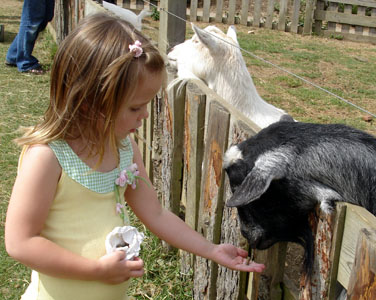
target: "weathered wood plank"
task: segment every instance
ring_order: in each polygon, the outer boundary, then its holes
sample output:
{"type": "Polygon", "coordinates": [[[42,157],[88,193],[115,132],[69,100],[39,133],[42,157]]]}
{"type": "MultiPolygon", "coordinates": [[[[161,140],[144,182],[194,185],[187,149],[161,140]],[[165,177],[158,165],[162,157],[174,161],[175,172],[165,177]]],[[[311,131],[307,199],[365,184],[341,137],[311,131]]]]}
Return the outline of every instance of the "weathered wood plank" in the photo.
{"type": "Polygon", "coordinates": [[[267,7],[266,19],[265,24],[265,28],[272,29],[273,24],[273,20],[274,10],[275,0],[268,0],[267,7]]]}
{"type": "Polygon", "coordinates": [[[351,300],[372,299],[376,299],[376,230],[375,228],[371,230],[362,229],[358,238],[355,259],[350,278],[348,290],[348,295],[347,299],[351,300]]]}
{"type": "MultiPolygon", "coordinates": [[[[347,24],[356,25],[367,27],[376,27],[376,18],[372,17],[355,15],[351,15],[334,11],[324,11],[320,10],[315,12],[315,19],[317,20],[321,20],[330,22],[347,24]]],[[[328,28],[333,30],[332,27],[328,28]]]]}
{"type": "Polygon", "coordinates": [[[260,27],[261,12],[262,0],[255,0],[254,4],[254,8],[253,19],[252,26],[259,27],[260,27]]]}
{"type": "MultiPolygon", "coordinates": [[[[370,28],[370,36],[375,37],[376,37],[376,28],[370,28]]],[[[371,17],[376,18],[376,8],[372,8],[371,11],[371,17]]]]}
{"type": "Polygon", "coordinates": [[[129,9],[131,6],[131,1],[129,0],[122,0],[122,7],[125,8],[129,9]]]}
{"type": "Polygon", "coordinates": [[[369,212],[361,207],[349,204],[347,204],[345,223],[340,256],[338,274],[337,280],[347,289],[349,285],[349,280],[351,272],[355,259],[356,245],[357,240],[353,237],[359,237],[361,229],[365,228],[370,231],[376,227],[376,218],[369,212]]]}
{"type": "MultiPolygon", "coordinates": [[[[315,19],[314,27],[313,29],[316,34],[320,35],[322,31],[322,20],[315,19]]],[[[316,6],[316,10],[324,10],[325,2],[321,0],[318,0],[316,6]]]]}
{"type": "Polygon", "coordinates": [[[266,268],[262,274],[258,273],[252,273],[250,277],[249,276],[247,295],[248,299],[252,300],[265,299],[269,299],[273,300],[282,299],[282,293],[281,282],[283,281],[284,267],[287,247],[287,243],[278,243],[266,250],[252,250],[252,260],[256,261],[256,262],[265,264],[266,268]]]}
{"type": "Polygon", "coordinates": [[[241,17],[240,24],[247,26],[248,24],[248,20],[249,4],[249,0],[243,0],[242,2],[241,13],[241,17]]]}
{"type": "MultiPolygon", "coordinates": [[[[235,271],[219,266],[217,284],[217,300],[224,299],[222,300],[235,299],[244,300],[246,281],[246,274],[235,271]]],[[[224,207],[221,228],[221,243],[230,243],[245,249],[247,248],[247,241],[241,236],[240,229],[240,225],[236,208],[232,208],[224,207]]],[[[237,144],[249,137],[254,135],[255,131],[244,123],[233,118],[231,120],[229,135],[229,144],[237,144]]],[[[227,175],[224,182],[225,197],[224,202],[231,197],[231,191],[227,175]]]]}
{"type": "Polygon", "coordinates": [[[146,141],[145,158],[145,167],[149,177],[152,182],[153,182],[153,171],[152,156],[153,138],[154,118],[152,117],[154,114],[154,107],[153,103],[150,102],[148,105],[148,112],[150,117],[146,119],[146,133],[145,138],[146,136],[145,143],[146,141]]]}
{"type": "Polygon", "coordinates": [[[291,22],[291,26],[290,31],[294,33],[297,33],[298,31],[299,22],[300,6],[300,0],[293,0],[292,15],[291,22]]]}
{"type": "MultiPolygon", "coordinates": [[[[222,156],[227,146],[230,115],[217,101],[210,101],[207,123],[207,128],[205,144],[203,170],[201,188],[201,194],[198,225],[198,232],[211,241],[215,243],[219,243],[220,233],[220,226],[222,217],[223,203],[223,180],[224,176],[222,166],[222,156]]],[[[196,299],[215,299],[216,295],[216,283],[218,267],[214,262],[197,256],[195,264],[194,291],[194,295],[196,299]]]]}
{"type": "Polygon", "coordinates": [[[332,248],[330,256],[331,267],[329,271],[328,284],[328,295],[329,299],[335,299],[336,295],[337,279],[338,270],[339,266],[339,260],[341,249],[342,239],[344,230],[346,211],[347,207],[345,203],[337,203],[336,206],[335,225],[334,223],[333,236],[332,248]]]}
{"type": "MultiPolygon", "coordinates": [[[[348,14],[348,15],[352,14],[352,5],[346,4],[344,6],[344,14],[348,14]]],[[[341,32],[347,32],[347,34],[350,30],[350,25],[348,24],[342,24],[341,32]]]]}
{"type": "Polygon", "coordinates": [[[4,33],[5,29],[4,31],[4,25],[2,24],[0,24],[0,42],[4,42],[4,33]]]}
{"type": "Polygon", "coordinates": [[[203,7],[203,22],[209,23],[210,19],[210,0],[204,0],[203,7]]]}
{"type": "Polygon", "coordinates": [[[374,8],[376,8],[376,4],[375,1],[369,0],[331,0],[330,2],[346,4],[362,6],[374,8]]]}
{"type": "Polygon", "coordinates": [[[345,39],[357,42],[370,43],[376,44],[376,36],[372,35],[372,36],[359,35],[349,32],[351,33],[342,32],[338,32],[326,30],[324,32],[323,30],[323,35],[328,37],[332,37],[334,35],[339,35],[345,39]]]}
{"type": "MultiPolygon", "coordinates": [[[[357,12],[357,16],[358,16],[362,18],[366,17],[365,16],[366,11],[366,7],[362,6],[358,6],[357,12]]],[[[355,33],[359,35],[362,35],[363,33],[363,26],[356,25],[355,28],[355,33]]],[[[375,20],[374,25],[376,28],[376,18],[375,20]]]]}
{"type": "Polygon", "coordinates": [[[299,299],[302,300],[315,300],[328,299],[329,294],[334,294],[339,257],[341,239],[344,225],[345,205],[343,204],[338,204],[336,211],[332,214],[328,215],[323,213],[317,205],[316,213],[311,217],[312,230],[314,234],[314,257],[313,274],[309,281],[304,273],[302,280],[303,285],[301,288],[299,299]]]}
{"type": "Polygon", "coordinates": [[[278,30],[283,31],[287,30],[286,29],[286,17],[288,6],[288,4],[289,0],[280,0],[279,21],[278,19],[278,30]]]}
{"type": "MultiPolygon", "coordinates": [[[[178,93],[179,83],[169,90],[164,100],[163,110],[164,120],[163,124],[162,149],[164,156],[162,163],[161,177],[163,182],[162,187],[162,206],[178,215],[181,195],[182,167],[183,156],[184,136],[183,138],[184,122],[185,87],[181,87],[181,93],[178,93]]],[[[173,78],[175,74],[168,71],[168,76],[173,78]]]]}
{"type": "MultiPolygon", "coordinates": [[[[182,198],[185,197],[185,222],[192,228],[197,230],[198,215],[200,199],[201,169],[203,157],[204,139],[206,95],[193,83],[188,83],[186,89],[185,125],[185,139],[184,146],[185,150],[184,157],[184,175],[183,184],[184,188],[182,198]]],[[[181,251],[181,268],[182,272],[187,273],[192,267],[193,269],[194,258],[192,254],[181,251]]],[[[181,200],[184,204],[184,199],[181,200]]]]}
{"type": "Polygon", "coordinates": [[[235,24],[235,20],[236,4],[236,0],[230,0],[229,3],[228,14],[228,18],[227,23],[230,25],[235,24]]]}
{"type": "Polygon", "coordinates": [[[299,296],[299,291],[287,276],[284,274],[283,282],[282,284],[283,294],[284,292],[283,300],[298,300],[299,296]]]}
{"type": "Polygon", "coordinates": [[[223,0],[217,0],[216,3],[216,12],[215,21],[221,23],[222,23],[223,13],[223,0]]]}
{"type": "Polygon", "coordinates": [[[303,30],[303,35],[310,35],[312,32],[313,17],[315,9],[315,6],[316,0],[308,0],[306,1],[305,20],[303,30]]]}
{"type": "Polygon", "coordinates": [[[187,88],[187,97],[185,113],[185,141],[184,145],[185,149],[185,155],[184,159],[185,169],[187,173],[187,182],[186,184],[188,193],[187,198],[186,211],[186,222],[191,228],[196,229],[197,227],[197,220],[198,214],[200,193],[201,175],[201,169],[203,158],[204,139],[206,96],[194,83],[188,83],[187,88]]]}
{"type": "Polygon", "coordinates": [[[190,5],[190,21],[193,22],[197,21],[197,10],[198,0],[191,0],[190,5]]]}
{"type": "Polygon", "coordinates": [[[168,53],[169,48],[181,43],[185,41],[186,23],[185,21],[186,17],[186,6],[187,2],[185,1],[161,0],[160,5],[161,9],[160,14],[158,45],[160,52],[163,53],[168,53]],[[184,21],[169,14],[166,11],[170,12],[182,18],[184,21]]]}

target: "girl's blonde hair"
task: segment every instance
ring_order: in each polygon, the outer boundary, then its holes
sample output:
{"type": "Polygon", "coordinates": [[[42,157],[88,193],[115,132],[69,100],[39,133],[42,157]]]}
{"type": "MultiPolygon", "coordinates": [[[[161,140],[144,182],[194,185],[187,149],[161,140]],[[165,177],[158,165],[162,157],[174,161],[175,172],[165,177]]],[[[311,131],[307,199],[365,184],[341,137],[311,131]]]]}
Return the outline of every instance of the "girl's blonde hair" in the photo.
{"type": "Polygon", "coordinates": [[[99,155],[101,161],[104,151],[105,143],[109,140],[114,149],[118,149],[121,145],[121,141],[117,140],[114,133],[114,123],[121,104],[133,95],[140,78],[145,72],[154,73],[158,76],[165,76],[164,60],[156,48],[139,32],[131,25],[125,21],[102,13],[86,17],[62,42],[56,54],[51,72],[50,103],[42,122],[27,131],[23,136],[15,141],[21,145],[45,144],[57,139],[72,140],[79,138],[84,138],[90,155],[99,155]],[[137,39],[142,43],[143,54],[139,57],[134,57],[134,53],[129,51],[129,45],[134,44],[137,39]],[[98,119],[104,120],[98,123],[98,119]]]}

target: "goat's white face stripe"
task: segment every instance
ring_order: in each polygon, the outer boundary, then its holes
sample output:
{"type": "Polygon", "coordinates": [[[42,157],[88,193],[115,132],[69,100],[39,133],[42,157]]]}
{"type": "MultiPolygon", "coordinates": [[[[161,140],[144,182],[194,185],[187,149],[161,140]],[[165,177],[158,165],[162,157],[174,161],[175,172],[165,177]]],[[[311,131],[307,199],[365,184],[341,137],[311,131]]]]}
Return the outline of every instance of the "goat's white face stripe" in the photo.
{"type": "Polygon", "coordinates": [[[242,153],[236,145],[231,147],[226,151],[224,158],[223,165],[224,169],[233,164],[237,161],[239,160],[243,160],[243,156],[242,153]]]}

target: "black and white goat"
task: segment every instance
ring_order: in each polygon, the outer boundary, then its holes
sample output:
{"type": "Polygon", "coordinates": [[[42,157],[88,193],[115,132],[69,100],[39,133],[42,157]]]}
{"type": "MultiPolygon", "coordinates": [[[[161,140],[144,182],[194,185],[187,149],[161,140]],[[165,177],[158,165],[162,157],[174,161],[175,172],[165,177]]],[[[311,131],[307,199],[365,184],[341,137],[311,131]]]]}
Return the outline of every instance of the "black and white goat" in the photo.
{"type": "Polygon", "coordinates": [[[287,241],[301,244],[305,249],[305,270],[309,275],[312,271],[314,242],[308,219],[318,202],[324,212],[331,213],[337,200],[361,205],[375,215],[376,211],[376,138],[366,133],[344,125],[333,124],[329,125],[294,122],[277,122],[262,130],[253,137],[229,148],[225,154],[224,167],[228,175],[233,195],[227,202],[228,207],[237,207],[241,225],[241,233],[248,241],[251,248],[265,249],[280,241],[287,241]]]}

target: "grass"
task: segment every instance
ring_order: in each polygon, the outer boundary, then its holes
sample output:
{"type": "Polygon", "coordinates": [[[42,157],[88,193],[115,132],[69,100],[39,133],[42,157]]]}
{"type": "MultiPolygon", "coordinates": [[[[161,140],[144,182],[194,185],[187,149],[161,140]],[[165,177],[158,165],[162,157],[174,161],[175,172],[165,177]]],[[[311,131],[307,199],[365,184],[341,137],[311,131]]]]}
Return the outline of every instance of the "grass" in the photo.
{"type": "MultiPolygon", "coordinates": [[[[376,46],[316,37],[307,37],[275,31],[252,28],[253,34],[248,34],[250,27],[237,26],[240,45],[249,51],[297,74],[332,92],[345,98],[374,113],[376,97],[376,46]]],[[[29,126],[38,121],[47,107],[49,96],[49,74],[38,76],[19,74],[16,69],[5,67],[3,63],[8,47],[18,31],[22,0],[2,0],[0,11],[0,23],[5,25],[5,42],[0,43],[0,121],[0,240],[0,299],[8,300],[19,299],[29,282],[30,273],[28,269],[8,257],[4,248],[4,224],[7,205],[16,173],[18,155],[20,151],[12,141],[18,135],[17,130],[21,126],[29,126]]],[[[298,79],[244,53],[245,60],[259,92],[264,99],[277,106],[286,110],[296,119],[302,121],[322,123],[345,123],[376,135],[376,121],[366,122],[362,120],[364,113],[317,89],[310,86],[298,79]]],[[[147,236],[142,253],[145,264],[146,273],[143,278],[134,280],[131,287],[131,293],[138,299],[192,299],[192,274],[182,275],[179,269],[179,261],[175,252],[166,252],[160,241],[148,232],[133,215],[134,222],[147,236]]],[[[43,33],[37,42],[34,54],[46,66],[50,66],[56,47],[49,33],[43,33]]],[[[157,36],[158,22],[148,20],[148,36],[157,36]]],[[[189,27],[187,36],[193,35],[189,27]]],[[[223,30],[228,26],[219,25],[223,30]]],[[[202,28],[206,24],[197,24],[202,28]]]]}
{"type": "MultiPolygon", "coordinates": [[[[285,69],[375,114],[376,90],[374,83],[376,79],[376,46],[311,36],[307,37],[263,29],[256,29],[252,35],[248,34],[245,28],[239,28],[238,37],[241,47],[260,57],[285,69]]],[[[372,134],[376,135],[376,121],[366,123],[363,119],[365,113],[318,89],[305,83],[301,80],[256,59],[243,51],[246,62],[260,95],[267,101],[287,111],[296,119],[300,121],[326,123],[343,123],[367,131],[372,134]]]]}

